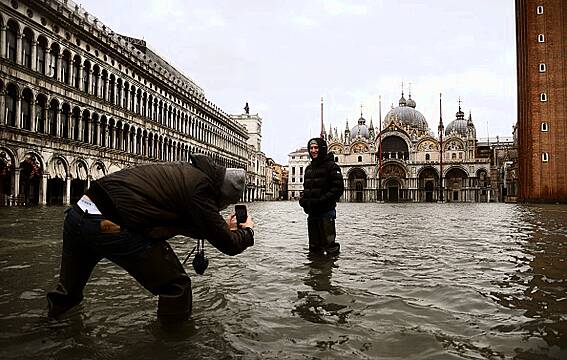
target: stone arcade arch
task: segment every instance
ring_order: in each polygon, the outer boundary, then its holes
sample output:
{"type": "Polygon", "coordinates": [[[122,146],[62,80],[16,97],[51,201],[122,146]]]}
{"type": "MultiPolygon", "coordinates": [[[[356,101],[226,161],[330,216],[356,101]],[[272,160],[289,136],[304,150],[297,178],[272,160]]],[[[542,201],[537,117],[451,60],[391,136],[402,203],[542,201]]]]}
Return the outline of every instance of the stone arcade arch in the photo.
{"type": "Polygon", "coordinates": [[[12,180],[14,176],[15,168],[14,164],[15,160],[14,154],[7,148],[0,147],[0,206],[7,206],[12,204],[13,198],[13,182],[12,180]]]}
{"type": "Polygon", "coordinates": [[[16,203],[19,205],[24,205],[29,206],[34,205],[38,205],[40,200],[41,180],[43,173],[43,168],[40,161],[41,157],[33,152],[30,152],[24,156],[23,160],[19,165],[19,172],[18,187],[16,203]]]}
{"type": "Polygon", "coordinates": [[[70,196],[70,202],[74,203],[79,200],[86,191],[90,184],[89,179],[88,167],[84,159],[76,159],[71,165],[71,173],[70,196]]]}
{"type": "Polygon", "coordinates": [[[68,168],[69,169],[68,163],[64,157],[56,155],[52,157],[49,163],[49,178],[47,181],[47,205],[62,205],[70,203],[66,197],[67,191],[67,180],[69,176],[68,168]]]}

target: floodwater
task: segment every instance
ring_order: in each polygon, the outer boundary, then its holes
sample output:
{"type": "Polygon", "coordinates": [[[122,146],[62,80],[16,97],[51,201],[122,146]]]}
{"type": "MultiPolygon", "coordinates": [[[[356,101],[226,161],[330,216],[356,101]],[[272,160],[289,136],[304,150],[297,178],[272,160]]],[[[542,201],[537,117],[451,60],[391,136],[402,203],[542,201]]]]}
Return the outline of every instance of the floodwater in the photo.
{"type": "MultiPolygon", "coordinates": [[[[26,208],[0,208],[0,358],[5,359],[335,359],[567,359],[567,206],[556,205],[534,206],[497,204],[338,204],[337,233],[343,252],[335,259],[310,259],[307,255],[306,218],[295,201],[247,204],[256,224],[256,245],[236,257],[225,256],[207,244],[210,266],[203,276],[196,275],[188,262],[187,270],[193,281],[193,316],[188,322],[175,326],[162,325],[156,318],[157,299],[142,288],[122,269],[105,260],[98,265],[86,289],[83,304],[60,321],[47,320],[45,294],[56,285],[61,245],[62,207],[26,208]]],[[[192,239],[177,237],[169,241],[182,261],[196,243],[192,239]]]]}

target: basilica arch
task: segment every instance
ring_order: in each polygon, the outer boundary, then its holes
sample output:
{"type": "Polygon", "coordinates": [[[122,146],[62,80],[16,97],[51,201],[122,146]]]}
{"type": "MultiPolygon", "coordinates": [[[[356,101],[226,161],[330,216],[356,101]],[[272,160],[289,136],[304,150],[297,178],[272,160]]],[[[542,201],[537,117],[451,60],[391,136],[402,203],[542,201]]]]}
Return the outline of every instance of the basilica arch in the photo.
{"type": "Polygon", "coordinates": [[[406,185],[407,173],[405,168],[400,162],[390,162],[382,167],[381,178],[381,185],[382,199],[387,202],[396,202],[408,200],[408,193],[406,185]]]}
{"type": "Polygon", "coordinates": [[[358,167],[350,169],[347,175],[348,182],[347,193],[348,201],[355,202],[367,202],[370,196],[370,191],[368,188],[368,177],[365,171],[358,167]]]}
{"type": "Polygon", "coordinates": [[[468,200],[466,191],[469,186],[469,178],[467,173],[462,167],[458,166],[453,166],[448,169],[445,174],[445,201],[450,202],[464,202],[468,200]]]}
{"type": "Polygon", "coordinates": [[[431,166],[426,166],[419,171],[418,175],[418,179],[419,195],[418,201],[423,202],[432,202],[437,201],[438,197],[439,189],[439,174],[438,169],[431,166]]]}
{"type": "Polygon", "coordinates": [[[382,146],[382,159],[385,160],[392,159],[405,160],[409,160],[409,153],[410,145],[409,138],[402,137],[400,134],[393,134],[391,135],[385,135],[382,139],[381,148],[382,146]]]}

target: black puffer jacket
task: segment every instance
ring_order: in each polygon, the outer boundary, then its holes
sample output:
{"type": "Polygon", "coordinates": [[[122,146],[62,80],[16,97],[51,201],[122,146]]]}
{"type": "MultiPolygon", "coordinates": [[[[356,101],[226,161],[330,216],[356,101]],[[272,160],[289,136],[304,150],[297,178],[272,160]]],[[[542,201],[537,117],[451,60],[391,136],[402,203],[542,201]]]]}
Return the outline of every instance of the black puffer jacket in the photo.
{"type": "Polygon", "coordinates": [[[305,171],[303,186],[304,190],[299,202],[306,214],[315,215],[322,214],[335,208],[337,202],[343,194],[344,188],[342,174],[340,168],[335,162],[333,153],[327,153],[327,145],[324,139],[318,138],[309,139],[308,145],[313,140],[317,142],[319,149],[317,158],[313,159],[310,165],[308,165],[305,171]]]}
{"type": "Polygon", "coordinates": [[[100,210],[104,217],[131,231],[142,233],[152,237],[166,238],[179,234],[185,235],[198,239],[206,239],[219,250],[228,255],[237,255],[253,243],[253,233],[248,229],[240,229],[236,231],[230,231],[226,222],[219,213],[219,202],[220,189],[226,169],[216,164],[208,157],[200,155],[191,156],[192,164],[185,162],[174,162],[144,165],[134,167],[115,172],[93,182],[87,193],[100,210]]]}

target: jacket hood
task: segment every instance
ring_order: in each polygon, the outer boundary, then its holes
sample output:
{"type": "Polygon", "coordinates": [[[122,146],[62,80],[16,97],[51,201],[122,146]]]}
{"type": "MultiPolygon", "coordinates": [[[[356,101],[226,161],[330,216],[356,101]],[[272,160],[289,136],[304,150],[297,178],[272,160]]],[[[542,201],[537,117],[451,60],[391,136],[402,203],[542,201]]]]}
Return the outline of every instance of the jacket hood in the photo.
{"type": "Polygon", "coordinates": [[[217,164],[208,156],[196,154],[198,155],[190,155],[190,159],[192,164],[208,176],[212,181],[214,188],[219,191],[216,194],[216,201],[219,209],[224,209],[230,204],[237,203],[242,195],[245,185],[245,171],[241,169],[226,168],[217,164]]]}
{"type": "Polygon", "coordinates": [[[308,154],[309,152],[309,156],[313,161],[313,159],[309,151],[310,144],[312,144],[312,142],[316,142],[319,148],[319,151],[317,159],[321,159],[326,158],[327,152],[328,151],[327,144],[325,140],[319,137],[315,137],[315,138],[310,139],[307,144],[308,154]]]}
{"type": "Polygon", "coordinates": [[[212,181],[215,188],[220,190],[222,185],[226,170],[226,168],[215,163],[210,157],[203,155],[198,154],[194,154],[189,156],[191,162],[196,168],[200,170],[208,176],[212,181]]]}

